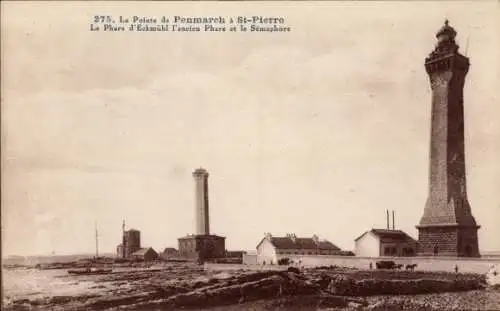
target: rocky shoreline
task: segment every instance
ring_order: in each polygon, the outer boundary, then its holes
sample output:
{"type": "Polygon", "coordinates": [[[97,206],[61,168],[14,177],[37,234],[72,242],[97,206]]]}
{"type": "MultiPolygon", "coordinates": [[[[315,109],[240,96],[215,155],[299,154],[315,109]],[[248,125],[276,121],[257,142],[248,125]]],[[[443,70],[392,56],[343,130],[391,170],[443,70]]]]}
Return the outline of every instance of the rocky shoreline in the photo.
{"type": "Polygon", "coordinates": [[[500,309],[500,290],[488,289],[484,275],[471,274],[350,270],[337,268],[310,269],[302,270],[290,268],[286,271],[238,271],[208,274],[200,266],[175,265],[159,270],[130,271],[98,276],[86,276],[78,277],[79,281],[93,281],[98,292],[90,295],[49,297],[30,300],[26,299],[15,300],[4,306],[5,310],[27,310],[33,308],[40,310],[171,310],[186,309],[201,310],[315,310],[319,309],[340,310],[483,310],[500,309]]]}

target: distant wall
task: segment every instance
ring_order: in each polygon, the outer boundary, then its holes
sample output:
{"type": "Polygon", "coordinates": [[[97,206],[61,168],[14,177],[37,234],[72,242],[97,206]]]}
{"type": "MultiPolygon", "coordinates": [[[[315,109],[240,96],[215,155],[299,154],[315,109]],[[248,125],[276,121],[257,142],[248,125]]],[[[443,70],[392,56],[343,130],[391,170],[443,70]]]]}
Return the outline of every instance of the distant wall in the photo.
{"type": "Polygon", "coordinates": [[[368,257],[346,256],[330,256],[326,255],[316,256],[301,255],[303,256],[285,255],[278,255],[278,259],[286,257],[294,261],[301,260],[301,265],[306,267],[309,266],[335,265],[343,267],[352,267],[360,269],[369,269],[370,261],[375,268],[375,261],[386,260],[390,260],[402,265],[411,264],[417,264],[416,270],[439,271],[454,271],[455,264],[459,267],[459,272],[486,273],[491,265],[500,265],[500,258],[472,258],[440,257],[422,257],[418,256],[414,257],[368,257]]]}
{"type": "Polygon", "coordinates": [[[243,264],[228,264],[208,263],[204,263],[204,269],[209,272],[214,271],[228,271],[241,270],[263,271],[278,270],[276,271],[285,270],[289,267],[286,266],[272,265],[263,265],[251,264],[247,265],[243,264]]]}
{"type": "Polygon", "coordinates": [[[243,264],[252,265],[257,264],[257,255],[255,254],[243,254],[242,260],[243,264]]]}
{"type": "MultiPolygon", "coordinates": [[[[365,257],[343,256],[326,256],[322,255],[316,256],[280,256],[280,258],[289,258],[295,261],[301,260],[304,267],[322,266],[329,265],[334,265],[342,267],[352,267],[360,269],[369,269],[370,261],[375,268],[375,261],[386,260],[392,260],[399,264],[417,264],[416,270],[435,271],[444,271],[453,272],[456,264],[459,268],[459,272],[478,273],[487,273],[491,265],[500,265],[500,258],[496,259],[487,259],[477,258],[473,259],[457,258],[414,257],[365,257]]],[[[251,263],[245,264],[245,260],[243,264],[221,264],[205,263],[205,270],[236,270],[240,269],[251,270],[284,270],[288,266],[270,265],[266,265],[251,263]]]]}

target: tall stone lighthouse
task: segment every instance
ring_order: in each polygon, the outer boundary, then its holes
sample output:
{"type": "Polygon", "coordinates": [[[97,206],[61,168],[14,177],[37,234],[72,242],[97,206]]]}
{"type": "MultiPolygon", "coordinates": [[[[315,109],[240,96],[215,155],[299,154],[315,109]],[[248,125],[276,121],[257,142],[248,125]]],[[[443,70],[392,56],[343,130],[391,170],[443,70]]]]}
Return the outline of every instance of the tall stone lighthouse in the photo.
{"type": "Polygon", "coordinates": [[[204,168],[200,168],[193,171],[193,176],[195,180],[195,202],[196,234],[199,235],[210,235],[209,220],[209,210],[208,187],[208,180],[209,174],[204,168]]]}
{"type": "Polygon", "coordinates": [[[208,171],[202,168],[198,168],[192,173],[195,183],[195,234],[189,234],[178,239],[179,251],[180,257],[192,261],[205,262],[203,261],[220,259],[226,257],[225,242],[225,237],[210,233],[210,228],[208,184],[208,179],[209,175],[208,171]]]}
{"type": "Polygon", "coordinates": [[[469,68],[469,59],[458,52],[459,46],[455,43],[456,32],[446,19],[444,26],[436,34],[437,42],[436,47],[425,60],[425,68],[430,80],[430,84],[432,91],[432,107],[430,149],[429,182],[428,196],[423,215],[417,228],[419,232],[419,241],[418,254],[426,256],[450,256],[479,257],[478,238],[477,232],[480,227],[471,213],[471,209],[467,196],[464,142],[464,113],[463,92],[465,79],[469,68]]]}

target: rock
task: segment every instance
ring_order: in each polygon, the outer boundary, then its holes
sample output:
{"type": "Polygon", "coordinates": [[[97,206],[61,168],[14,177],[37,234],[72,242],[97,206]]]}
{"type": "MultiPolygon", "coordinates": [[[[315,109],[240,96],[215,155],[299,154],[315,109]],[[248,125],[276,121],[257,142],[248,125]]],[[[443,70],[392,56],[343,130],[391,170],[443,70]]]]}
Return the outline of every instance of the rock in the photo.
{"type": "Polygon", "coordinates": [[[355,285],[355,281],[354,280],[342,275],[334,277],[330,280],[330,284],[328,286],[327,291],[333,294],[334,295],[340,295],[342,296],[351,294],[355,285]]]}
{"type": "Polygon", "coordinates": [[[363,304],[355,302],[348,302],[347,307],[353,309],[358,310],[362,310],[363,308],[363,304]]]}
{"type": "Polygon", "coordinates": [[[486,274],[486,281],[489,286],[495,287],[495,288],[500,286],[500,270],[498,266],[496,265],[492,265],[486,274]]]}
{"type": "Polygon", "coordinates": [[[346,298],[345,297],[337,296],[320,296],[319,299],[317,297],[317,308],[329,308],[336,307],[334,308],[342,307],[346,307],[348,306],[348,302],[346,298]]]}
{"type": "Polygon", "coordinates": [[[121,310],[168,310],[179,308],[201,309],[241,303],[236,308],[249,306],[255,310],[254,306],[264,305],[275,306],[271,309],[287,310],[300,307],[309,308],[325,308],[359,310],[366,308],[370,310],[452,310],[458,308],[476,309],[480,306],[487,306],[494,310],[500,309],[494,300],[500,301],[500,291],[469,291],[473,289],[480,289],[486,282],[488,275],[416,272],[412,273],[385,271],[349,271],[345,269],[312,269],[279,271],[232,271],[222,275],[213,275],[194,269],[181,270],[177,267],[170,271],[166,269],[152,273],[147,271],[132,271],[103,276],[96,281],[98,288],[105,285],[106,289],[97,292],[98,297],[86,297],[82,295],[71,297],[51,297],[35,300],[20,300],[15,303],[11,302],[12,308],[7,310],[31,309],[50,310],[104,310],[110,308],[121,310]],[[179,276],[183,276],[183,280],[179,281],[179,276]],[[455,294],[454,291],[463,291],[455,294]]]}
{"type": "Polygon", "coordinates": [[[288,266],[287,271],[290,272],[294,273],[299,274],[301,273],[299,269],[296,267],[289,267],[288,266]]]}
{"type": "Polygon", "coordinates": [[[385,304],[383,303],[385,302],[380,301],[378,302],[377,302],[368,306],[366,309],[367,310],[373,311],[378,310],[383,310],[385,304]]]}

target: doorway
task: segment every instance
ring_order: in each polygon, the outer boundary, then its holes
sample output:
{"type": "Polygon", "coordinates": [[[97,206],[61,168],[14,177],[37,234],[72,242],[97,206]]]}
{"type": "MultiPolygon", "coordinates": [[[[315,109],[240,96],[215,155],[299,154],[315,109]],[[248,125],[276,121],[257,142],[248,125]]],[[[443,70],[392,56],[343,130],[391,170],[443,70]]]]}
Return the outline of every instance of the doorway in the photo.
{"type": "Polygon", "coordinates": [[[469,257],[472,256],[472,249],[471,245],[467,245],[465,248],[465,255],[469,257]]]}

